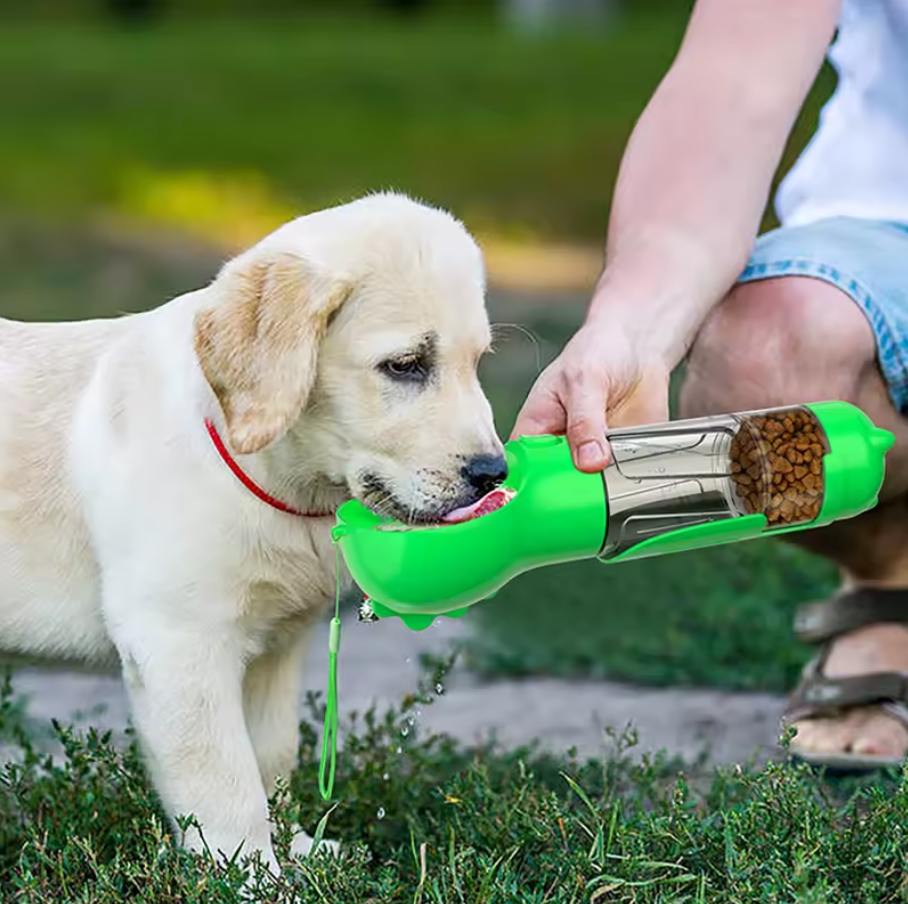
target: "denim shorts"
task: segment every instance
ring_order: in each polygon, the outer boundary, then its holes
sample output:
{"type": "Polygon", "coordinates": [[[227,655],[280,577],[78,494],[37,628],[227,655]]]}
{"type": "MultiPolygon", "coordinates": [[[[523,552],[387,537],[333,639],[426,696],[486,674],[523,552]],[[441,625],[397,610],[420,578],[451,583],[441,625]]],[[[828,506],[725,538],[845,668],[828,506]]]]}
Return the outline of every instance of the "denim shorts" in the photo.
{"type": "Polygon", "coordinates": [[[908,224],[840,217],[800,226],[778,228],[759,237],[750,260],[738,282],[789,276],[813,277],[834,285],[853,299],[865,314],[875,334],[879,364],[896,410],[908,414],[908,224]]]}

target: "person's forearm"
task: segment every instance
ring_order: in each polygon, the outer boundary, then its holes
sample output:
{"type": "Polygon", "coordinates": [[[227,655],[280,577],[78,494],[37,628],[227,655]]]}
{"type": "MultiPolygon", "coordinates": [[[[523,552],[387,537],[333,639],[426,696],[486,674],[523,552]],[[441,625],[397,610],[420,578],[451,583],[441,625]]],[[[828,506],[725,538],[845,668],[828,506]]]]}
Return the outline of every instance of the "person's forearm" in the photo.
{"type": "Polygon", "coordinates": [[[637,124],[625,154],[614,195],[608,239],[606,266],[588,315],[588,321],[625,312],[643,326],[654,351],[674,365],[683,357],[703,320],[733,284],[746,263],[761,220],[774,173],[799,110],[820,66],[833,33],[838,2],[827,0],[699,0],[679,56],[637,124]]]}

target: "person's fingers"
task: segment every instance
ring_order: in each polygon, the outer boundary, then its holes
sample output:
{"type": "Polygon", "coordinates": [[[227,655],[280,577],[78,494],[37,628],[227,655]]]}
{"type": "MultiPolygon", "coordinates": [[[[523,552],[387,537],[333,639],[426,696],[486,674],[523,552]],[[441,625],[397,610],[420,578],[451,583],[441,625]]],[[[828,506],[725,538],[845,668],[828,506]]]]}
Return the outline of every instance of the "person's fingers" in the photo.
{"type": "Polygon", "coordinates": [[[609,448],[605,437],[607,427],[606,412],[607,398],[602,386],[596,381],[589,379],[588,375],[579,375],[567,383],[568,397],[566,401],[567,415],[566,435],[570,446],[575,465],[579,470],[590,473],[603,470],[609,462],[610,458],[609,448]]]}
{"type": "Polygon", "coordinates": [[[609,425],[612,429],[665,423],[669,421],[669,378],[660,374],[654,374],[642,379],[609,414],[609,425]]]}
{"type": "Polygon", "coordinates": [[[564,433],[566,425],[566,416],[564,407],[560,399],[549,387],[549,376],[544,372],[533,387],[519,413],[510,436],[510,440],[518,439],[520,435],[533,436],[548,434],[559,435],[564,433]]]}
{"type": "Polygon", "coordinates": [[[515,440],[522,436],[537,436],[549,434],[557,435],[563,432],[563,428],[550,426],[556,421],[551,417],[541,416],[532,409],[521,411],[508,440],[515,440]]]}
{"type": "Polygon", "coordinates": [[[612,429],[623,427],[633,427],[667,423],[670,418],[669,413],[668,394],[656,393],[651,395],[636,394],[628,398],[627,403],[621,407],[619,411],[611,415],[609,423],[612,429]]]}

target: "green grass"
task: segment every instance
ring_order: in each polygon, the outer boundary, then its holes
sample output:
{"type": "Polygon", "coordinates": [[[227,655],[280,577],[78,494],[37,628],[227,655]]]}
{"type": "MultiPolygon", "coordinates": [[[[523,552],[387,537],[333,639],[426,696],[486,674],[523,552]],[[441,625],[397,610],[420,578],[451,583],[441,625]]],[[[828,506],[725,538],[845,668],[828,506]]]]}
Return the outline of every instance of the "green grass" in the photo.
{"type": "MultiPolygon", "coordinates": [[[[0,106],[3,110],[3,141],[0,145],[0,202],[6,210],[78,219],[99,210],[135,216],[163,216],[160,207],[199,217],[206,203],[193,180],[200,175],[222,193],[291,213],[333,203],[381,187],[396,187],[452,208],[473,227],[507,234],[602,240],[611,188],[625,141],[638,114],[675,53],[684,26],[684,3],[673,11],[632,13],[604,34],[564,33],[534,39],[506,32],[485,20],[434,18],[408,26],[362,16],[331,20],[299,17],[277,21],[176,21],[146,30],[119,30],[95,24],[7,24],[0,32],[0,106]]],[[[792,142],[798,148],[830,82],[823,79],[792,142]]]]}
{"type": "Polygon", "coordinates": [[[759,541],[611,567],[592,562],[560,566],[521,576],[475,613],[478,630],[469,645],[471,667],[489,676],[559,675],[567,677],[588,676],[655,685],[686,685],[783,692],[791,690],[811,650],[793,637],[792,622],[796,605],[833,590],[834,569],[791,547],[759,541]]]}
{"type": "Polygon", "coordinates": [[[15,761],[0,771],[0,898],[30,904],[89,902],[93,904],[260,901],[308,904],[580,904],[584,902],[643,904],[885,904],[904,901],[908,783],[897,775],[872,783],[831,786],[805,771],[779,763],[759,772],[748,767],[703,773],[663,756],[631,760],[633,736],[621,736],[615,758],[597,762],[544,756],[529,748],[502,755],[487,747],[467,750],[444,736],[412,737],[401,747],[400,724],[410,703],[381,715],[371,711],[354,721],[340,758],[337,808],[329,808],[317,795],[317,704],[313,701],[312,721],[303,722],[298,768],[272,803],[282,875],[276,880],[237,857],[225,868],[179,849],[148,782],[135,746],[117,749],[106,736],[56,728],[65,756],[52,763],[17,726],[9,688],[0,701],[0,730],[13,735],[15,761]],[[345,840],[341,859],[288,860],[289,825],[300,816],[307,829],[345,840]],[[250,893],[241,891],[244,875],[250,877],[250,893]]]}

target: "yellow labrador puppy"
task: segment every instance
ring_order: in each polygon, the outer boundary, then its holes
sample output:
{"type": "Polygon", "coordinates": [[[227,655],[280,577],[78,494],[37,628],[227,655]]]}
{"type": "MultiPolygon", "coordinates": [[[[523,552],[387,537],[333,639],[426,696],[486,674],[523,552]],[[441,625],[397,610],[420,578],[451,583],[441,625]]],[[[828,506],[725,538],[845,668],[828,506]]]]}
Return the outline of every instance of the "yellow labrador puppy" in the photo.
{"type": "MultiPolygon", "coordinates": [[[[414,522],[432,522],[475,502],[505,476],[503,450],[477,376],[477,364],[490,343],[481,252],[461,224],[448,214],[395,194],[379,194],[294,220],[226,264],[214,282],[147,313],[80,323],[30,324],[0,320],[0,651],[121,668],[152,779],[171,816],[194,813],[213,852],[258,851],[276,869],[266,799],[295,761],[302,663],[314,622],[333,597],[336,566],[329,533],[338,504],[352,496],[381,511],[414,522]]],[[[293,849],[306,854],[312,840],[301,832],[293,849]]],[[[200,850],[195,833],[185,841],[200,850]]]]}

